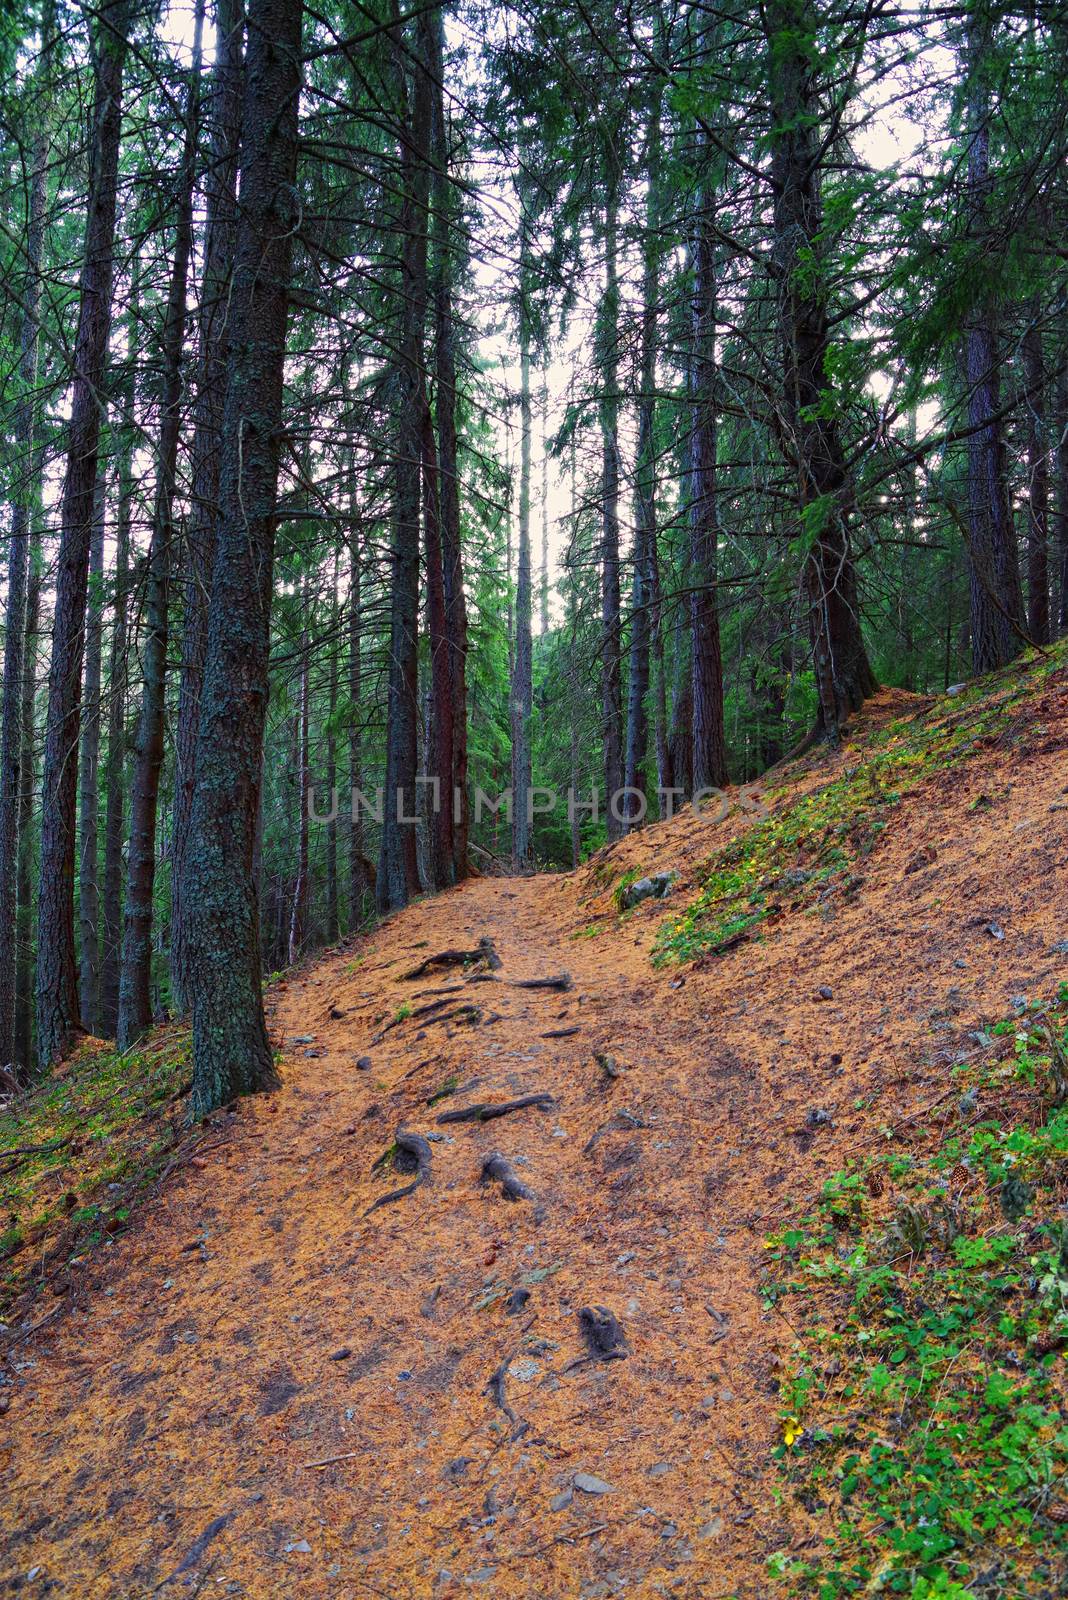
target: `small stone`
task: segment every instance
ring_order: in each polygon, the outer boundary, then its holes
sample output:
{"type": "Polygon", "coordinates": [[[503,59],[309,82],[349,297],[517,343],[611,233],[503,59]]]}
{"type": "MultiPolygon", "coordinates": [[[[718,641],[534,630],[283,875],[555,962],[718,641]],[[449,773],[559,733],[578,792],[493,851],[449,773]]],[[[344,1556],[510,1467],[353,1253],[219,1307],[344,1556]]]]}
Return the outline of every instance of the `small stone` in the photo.
{"type": "Polygon", "coordinates": [[[827,1126],[832,1123],[832,1118],[829,1112],[821,1108],[813,1108],[808,1114],[806,1118],[806,1125],[812,1128],[827,1126]]]}
{"type": "Polygon", "coordinates": [[[666,1476],[672,1469],[672,1463],[661,1461],[653,1464],[648,1468],[647,1475],[652,1478],[657,1479],[666,1476]]]}
{"type": "Polygon", "coordinates": [[[603,1495],[615,1492],[614,1487],[595,1475],[579,1472],[573,1476],[573,1487],[583,1493],[593,1495],[603,1495]]]}
{"type": "Polygon", "coordinates": [[[330,1353],[328,1359],[332,1361],[342,1361],[348,1359],[351,1355],[351,1348],[347,1346],[342,1346],[330,1353]]]}
{"type": "Polygon", "coordinates": [[[817,997],[824,1001],[829,1001],[833,999],[833,991],[829,985],[820,985],[817,990],[817,997]]]}
{"type": "Polygon", "coordinates": [[[355,1061],[357,1069],[363,1071],[368,1071],[372,1069],[373,1065],[372,1059],[368,1056],[362,1056],[355,1061]]]}
{"type": "Polygon", "coordinates": [[[551,1498],[550,1503],[550,1511],[555,1513],[565,1509],[572,1503],[573,1497],[573,1490],[569,1488],[558,1493],[551,1498]]]}
{"type": "Polygon", "coordinates": [[[519,1287],[512,1290],[505,1303],[506,1314],[513,1315],[518,1314],[527,1304],[531,1297],[529,1289],[519,1287]]]}
{"type": "Polygon", "coordinates": [[[522,1382],[529,1382],[536,1376],[540,1369],[538,1363],[531,1359],[523,1357],[517,1359],[510,1364],[508,1370],[508,1376],[522,1382]]]}
{"type": "Polygon", "coordinates": [[[488,1582],[495,1574],[496,1570],[495,1566],[490,1565],[479,1568],[470,1574],[467,1581],[471,1583],[481,1583],[488,1582]]]}
{"type": "Polygon", "coordinates": [[[413,1374],[411,1370],[403,1369],[397,1373],[397,1382],[406,1382],[411,1381],[413,1374]]]}
{"type": "Polygon", "coordinates": [[[293,1036],[289,1042],[293,1045],[310,1045],[315,1043],[315,1036],[307,1035],[301,1035],[299,1036],[293,1036]]]}
{"type": "Polygon", "coordinates": [[[713,1516],[706,1522],[698,1528],[698,1537],[703,1540],[717,1538],[722,1534],[724,1526],[722,1517],[717,1514],[713,1516]]]}
{"type": "Polygon", "coordinates": [[[288,1543],[284,1546],[284,1553],[311,1553],[311,1549],[310,1545],[306,1539],[302,1539],[288,1543]]]}

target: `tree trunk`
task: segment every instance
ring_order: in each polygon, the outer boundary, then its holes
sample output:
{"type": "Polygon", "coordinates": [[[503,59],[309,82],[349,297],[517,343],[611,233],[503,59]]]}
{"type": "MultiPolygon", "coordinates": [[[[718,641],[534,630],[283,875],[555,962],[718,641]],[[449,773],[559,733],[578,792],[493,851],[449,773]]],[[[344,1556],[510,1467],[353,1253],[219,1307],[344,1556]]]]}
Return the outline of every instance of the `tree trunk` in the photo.
{"type": "MultiPolygon", "coordinates": [[[[970,314],[965,334],[965,375],[970,433],[967,441],[970,611],[973,666],[976,673],[991,671],[1013,659],[1022,649],[1023,607],[1017,549],[1008,493],[1003,428],[999,414],[999,369],[995,306],[979,297],[970,314]]],[[[967,54],[967,201],[973,246],[981,250],[989,230],[988,206],[991,184],[989,161],[991,108],[986,66],[990,45],[990,20],[984,5],[969,10],[966,26],[967,54]]]]}
{"type": "MultiPolygon", "coordinates": [[[[703,189],[698,195],[698,209],[692,253],[690,386],[689,545],[689,595],[692,689],[693,793],[709,787],[721,787],[728,781],[723,702],[723,676],[718,608],[718,511],[716,494],[717,414],[715,333],[716,323],[716,287],[714,250],[708,209],[714,201],[711,193],[703,189]]],[[[701,142],[701,161],[707,165],[708,155],[701,142]]]]}
{"type": "Polygon", "coordinates": [[[92,532],[86,618],[86,632],[80,760],[79,912],[81,1025],[88,1034],[98,1033],[101,1027],[101,929],[100,924],[98,799],[101,720],[101,678],[106,482],[103,462],[99,463],[94,495],[94,524],[92,532]]]}
{"type": "Polygon", "coordinates": [[[814,30],[810,0],[780,0],[768,11],[768,88],[772,117],[770,177],[773,197],[774,242],[769,264],[776,292],[783,365],[780,422],[796,476],[800,533],[807,547],[803,578],[818,699],[818,730],[833,743],[847,714],[860,706],[876,687],[863,639],[849,529],[853,493],[834,409],[827,407],[829,331],[825,281],[818,267],[824,247],[820,171],[822,152],[818,131],[818,87],[803,40],[814,30]]]}
{"type": "MultiPolygon", "coordinates": [[[[301,636],[301,659],[298,713],[294,720],[294,783],[297,811],[296,825],[297,867],[289,927],[287,961],[289,966],[294,965],[303,953],[308,937],[310,882],[308,790],[310,782],[310,689],[309,674],[310,638],[306,623],[301,636]]],[[[306,589],[302,600],[306,617],[307,596],[306,589]]]]}
{"type": "Polygon", "coordinates": [[[349,751],[349,774],[351,814],[349,868],[349,906],[348,929],[351,933],[361,925],[368,900],[373,897],[373,886],[366,856],[364,818],[356,797],[363,791],[362,747],[361,576],[356,496],[353,490],[350,541],[350,584],[348,618],[348,675],[350,708],[349,751]]]}
{"type": "Polygon", "coordinates": [[[133,493],[133,464],[139,305],[135,286],[128,322],[127,366],[121,409],[118,457],[116,551],[112,608],[113,620],[109,657],[107,752],[105,772],[106,803],[103,917],[102,1010],[101,1030],[104,1037],[113,1037],[117,1028],[122,936],[122,924],[125,781],[127,745],[128,628],[130,531],[133,493]]]}
{"type": "Polygon", "coordinates": [[[609,840],[619,837],[623,828],[612,803],[623,782],[622,712],[621,707],[621,614],[619,514],[620,459],[618,429],[619,407],[618,349],[619,313],[618,258],[618,176],[614,151],[610,148],[605,151],[608,170],[604,221],[605,289],[597,320],[597,363],[602,390],[600,413],[602,441],[602,531],[601,554],[602,582],[602,711],[607,831],[609,840]]]}
{"type": "Polygon", "coordinates": [[[171,886],[171,973],[173,998],[180,1014],[188,1012],[193,998],[188,979],[187,910],[184,898],[185,864],[195,779],[195,769],[219,499],[220,446],[230,338],[229,291],[237,222],[236,192],[243,90],[243,0],[217,0],[215,54],[208,119],[211,130],[211,157],[207,178],[204,260],[198,322],[200,351],[192,451],[192,500],[185,536],[185,575],[178,717],[175,738],[175,784],[171,886]]]}
{"type": "Polygon", "coordinates": [[[623,806],[626,830],[642,819],[642,798],[646,793],[645,765],[648,741],[647,699],[650,677],[650,651],[656,590],[656,454],[654,433],[660,254],[660,104],[658,91],[648,123],[646,168],[647,192],[644,242],[636,463],[634,568],[624,784],[628,791],[623,806]]]}
{"type": "Polygon", "coordinates": [[[1050,449],[1046,414],[1045,369],[1042,335],[1038,320],[1040,309],[1037,303],[1032,303],[1030,324],[1023,338],[1023,361],[1027,398],[1027,469],[1028,632],[1034,644],[1047,645],[1050,641],[1049,554],[1049,505],[1050,449]]]}
{"type": "Polygon", "coordinates": [[[179,436],[183,406],[182,362],[186,325],[189,265],[192,242],[193,197],[199,117],[203,0],[199,0],[195,12],[191,70],[187,95],[183,156],[176,209],[174,250],[162,342],[163,386],[154,509],[147,570],[147,634],[142,653],[143,688],[136,736],[131,793],[129,860],[116,1041],[120,1050],[128,1050],[151,1025],[153,1011],[151,990],[157,811],[164,752],[164,729],[170,590],[176,532],[173,510],[179,436]]]}
{"type": "Polygon", "coordinates": [[[192,809],[183,887],[188,919],[188,971],[192,993],[194,1069],[191,1115],[199,1117],[240,1093],[269,1087],[277,1081],[263,1013],[255,868],[262,781],[264,727],[269,690],[270,619],[285,350],[293,232],[301,219],[295,184],[301,71],[302,9],[286,0],[250,0],[240,182],[241,205],[229,302],[230,334],[227,394],[222,420],[219,507],[192,809]]]}
{"type": "Polygon", "coordinates": [[[429,798],[428,823],[432,882],[436,888],[445,888],[455,881],[452,796],[453,768],[453,708],[451,663],[446,612],[440,517],[440,490],[435,433],[430,408],[423,395],[423,448],[422,452],[424,529],[427,582],[427,625],[430,656],[429,715],[426,721],[427,774],[436,779],[437,789],[429,798]]]}
{"type": "MultiPolygon", "coordinates": [[[[36,530],[31,536],[25,624],[25,646],[22,675],[20,719],[20,779],[17,876],[15,1028],[14,1058],[24,1077],[30,1074],[33,1064],[33,1036],[35,964],[34,927],[34,879],[35,857],[32,825],[35,782],[37,653],[42,577],[40,535],[36,530]]],[[[39,465],[43,468],[43,451],[38,451],[39,465]]]]}
{"type": "MultiPolygon", "coordinates": [[[[1057,559],[1059,570],[1059,595],[1058,618],[1059,632],[1068,632],[1068,365],[1060,370],[1057,383],[1057,406],[1055,432],[1058,443],[1056,455],[1058,540],[1057,559]]],[[[1061,351],[1062,360],[1068,359],[1068,340],[1062,340],[1061,351]]]]}
{"type": "Polygon", "coordinates": [[[524,872],[532,867],[531,806],[532,775],[531,730],[533,693],[532,684],[532,583],[530,526],[531,500],[531,329],[527,299],[530,276],[529,219],[523,177],[520,181],[519,341],[520,345],[520,458],[514,664],[511,687],[512,787],[512,863],[514,872],[524,872]]]}
{"type": "Polygon", "coordinates": [[[400,233],[402,240],[400,267],[401,329],[396,379],[397,440],[394,479],[390,645],[387,702],[385,805],[376,896],[382,912],[402,907],[419,889],[416,825],[418,803],[416,780],[418,747],[418,613],[420,546],[420,471],[423,419],[418,401],[421,390],[427,297],[427,231],[431,86],[422,51],[401,55],[402,40],[396,39],[406,125],[401,137],[404,178],[400,233]],[[404,63],[412,54],[415,58],[410,117],[404,63]]]}
{"type": "Polygon", "coordinates": [[[73,897],[79,724],[86,602],[100,431],[100,400],[110,324],[122,82],[133,0],[104,0],[99,15],[91,147],[92,159],[77,332],[75,341],[67,461],[60,507],[60,535],[43,770],[37,981],[37,1036],[40,1061],[49,1065],[64,1056],[79,1028],[73,897]]]}
{"type": "Polygon", "coordinates": [[[14,421],[13,506],[7,577],[7,600],[2,707],[0,711],[0,1067],[15,1063],[16,1001],[18,958],[17,929],[17,887],[23,788],[27,777],[22,770],[24,673],[33,674],[27,663],[27,600],[30,577],[31,530],[40,493],[36,439],[38,424],[37,384],[41,289],[41,272],[48,157],[47,123],[50,107],[50,71],[54,17],[51,0],[46,0],[41,26],[40,62],[35,87],[42,98],[36,109],[37,129],[33,142],[25,237],[26,276],[23,285],[17,399],[14,421]]]}
{"type": "Polygon", "coordinates": [[[327,824],[325,862],[325,889],[326,911],[324,937],[327,945],[335,945],[340,935],[338,868],[338,832],[336,810],[333,804],[333,793],[337,784],[337,734],[336,729],[338,694],[338,562],[335,554],[331,596],[331,632],[329,665],[326,740],[326,782],[327,802],[330,819],[327,824]]]}
{"type": "Polygon", "coordinates": [[[453,214],[455,208],[449,174],[449,153],[443,94],[444,22],[440,7],[428,22],[428,56],[434,88],[431,137],[434,178],[434,240],[437,271],[434,294],[435,356],[436,385],[435,406],[437,426],[441,544],[452,701],[452,770],[448,803],[452,809],[452,846],[454,882],[468,875],[467,717],[466,670],[468,646],[461,531],[456,411],[457,407],[456,344],[453,291],[456,273],[453,214]]]}

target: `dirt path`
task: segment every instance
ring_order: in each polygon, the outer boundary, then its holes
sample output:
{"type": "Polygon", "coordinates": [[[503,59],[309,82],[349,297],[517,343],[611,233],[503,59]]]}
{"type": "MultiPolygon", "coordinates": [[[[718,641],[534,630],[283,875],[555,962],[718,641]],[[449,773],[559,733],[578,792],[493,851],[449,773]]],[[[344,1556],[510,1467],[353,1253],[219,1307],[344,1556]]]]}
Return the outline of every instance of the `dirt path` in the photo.
{"type": "MultiPolygon", "coordinates": [[[[1063,740],[1031,761],[1027,787],[1007,796],[995,824],[968,811],[988,777],[980,764],[937,794],[938,869],[905,875],[903,863],[933,833],[932,806],[910,808],[889,846],[873,857],[864,895],[827,918],[799,918],[702,972],[654,971],[648,949],[666,909],[650,904],[620,923],[590,876],[477,881],[421,905],[271,991],[272,1027],[285,1056],[283,1089],[218,1119],[218,1135],[123,1241],[92,1263],[83,1307],[25,1348],[11,1414],[1,1579],[32,1594],[131,1600],[155,1593],[343,1597],[764,1596],[767,1554],[807,1535],[800,1511],[789,1522],[773,1503],[765,1462],[778,1433],[778,1353],[791,1332],[758,1298],[763,1239],[888,1119],[930,1099],[944,1081],[944,1062],[979,1014],[1000,1015],[1012,993],[1051,981],[1066,830],[1055,809],[1065,778],[1063,740]],[[365,1215],[375,1199],[409,1178],[371,1170],[400,1126],[430,1138],[432,1178],[409,1196],[365,1215]],[[489,936],[503,962],[492,983],[462,983],[456,968],[412,983],[398,976],[435,951],[489,936]],[[587,1362],[578,1312],[605,1306],[623,1327],[626,1358],[587,1362]],[[424,1006],[451,989],[484,1011],[479,1026],[409,1015],[378,1037],[403,1005],[424,1006]],[[556,1103],[485,1122],[437,1123],[442,1112],[544,1092],[556,1103]],[[511,1202],[479,1173],[497,1150],[537,1199],[511,1202]],[[515,988],[510,981],[568,970],[568,992],[515,988]],[[974,923],[996,915],[1007,938],[982,939],[974,923]]],[[[625,846],[620,856],[685,867],[707,844],[679,824],[625,846]]]]}

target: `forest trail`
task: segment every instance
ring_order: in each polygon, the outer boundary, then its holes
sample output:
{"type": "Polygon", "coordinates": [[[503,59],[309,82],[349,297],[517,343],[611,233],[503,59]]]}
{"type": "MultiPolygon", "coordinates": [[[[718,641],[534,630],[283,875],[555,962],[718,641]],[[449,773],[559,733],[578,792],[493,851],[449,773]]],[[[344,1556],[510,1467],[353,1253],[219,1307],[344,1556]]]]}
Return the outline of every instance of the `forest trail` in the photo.
{"type": "MultiPolygon", "coordinates": [[[[89,1261],[83,1305],[23,1347],[5,1446],[5,1588],[97,1600],[186,1593],[321,1597],[765,1596],[769,1553],[814,1538],[804,1512],[775,1506],[769,1449],[781,1438],[777,1371],[791,1328],[759,1298],[765,1235],[808,1203],[824,1178],[944,1097],[947,1062],[1018,994],[1044,993],[1068,966],[1052,946],[1068,938],[1068,685],[1060,667],[999,737],[980,738],[966,765],[929,773],[898,805],[849,891],[695,966],[652,966],[656,932],[692,898],[698,864],[754,819],[678,820],[646,829],[572,875],[476,880],[410,909],[271,988],[269,1020],[283,1060],[283,1088],[221,1117],[196,1156],[116,1246],[89,1261]],[[371,1170],[401,1127],[430,1139],[431,1178],[405,1197],[367,1213],[374,1200],[411,1178],[371,1170]],[[611,895],[623,869],[642,867],[680,872],[674,895],[621,917],[611,895]],[[402,975],[439,951],[492,939],[501,966],[484,981],[455,966],[409,982],[402,975]],[[588,1359],[578,1313],[607,1307],[622,1327],[623,1359],[588,1359]],[[554,1100],[485,1122],[437,1120],[457,1108],[539,1094],[554,1100]],[[511,1202],[480,1168],[497,1150],[536,1198],[511,1202]],[[480,1016],[402,1015],[453,994],[480,1016]],[[512,986],[567,971],[567,991],[512,986]]],[[[788,775],[790,797],[819,788],[858,761],[853,747],[815,754],[788,775]]],[[[925,713],[927,703],[887,691],[875,701],[860,731],[925,713]]]]}

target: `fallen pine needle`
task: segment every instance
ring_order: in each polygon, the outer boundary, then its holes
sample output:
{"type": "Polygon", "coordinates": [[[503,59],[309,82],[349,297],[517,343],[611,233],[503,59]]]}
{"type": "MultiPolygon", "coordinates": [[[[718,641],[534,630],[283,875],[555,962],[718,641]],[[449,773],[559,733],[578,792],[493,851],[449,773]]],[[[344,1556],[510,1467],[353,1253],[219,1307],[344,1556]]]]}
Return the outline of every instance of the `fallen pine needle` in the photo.
{"type": "Polygon", "coordinates": [[[358,1458],[365,1452],[355,1451],[310,1462],[302,1463],[302,1467],[311,1469],[325,1467],[332,1464],[358,1458]]]}

